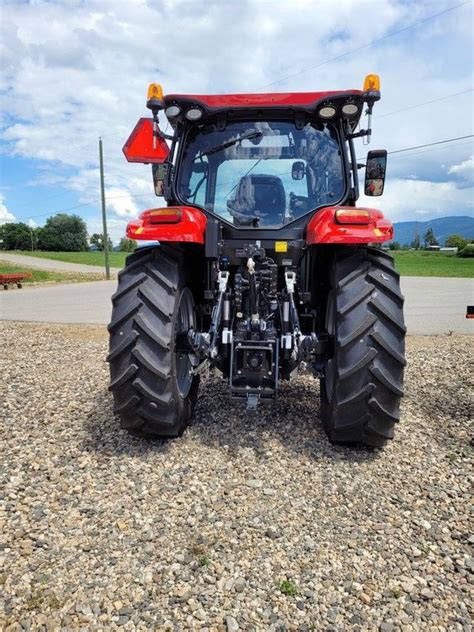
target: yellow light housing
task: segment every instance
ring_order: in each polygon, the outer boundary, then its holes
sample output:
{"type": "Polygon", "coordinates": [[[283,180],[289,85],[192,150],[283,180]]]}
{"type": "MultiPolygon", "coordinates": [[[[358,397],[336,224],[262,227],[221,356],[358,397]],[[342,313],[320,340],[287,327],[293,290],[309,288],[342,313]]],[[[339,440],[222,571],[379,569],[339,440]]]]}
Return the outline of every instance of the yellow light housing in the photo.
{"type": "Polygon", "coordinates": [[[380,79],[379,75],[375,74],[370,74],[365,77],[363,89],[364,92],[380,92],[380,79]]]}
{"type": "Polygon", "coordinates": [[[156,83],[150,83],[148,88],[147,97],[147,101],[153,100],[157,100],[162,101],[163,99],[163,90],[161,85],[156,83]]]}
{"type": "Polygon", "coordinates": [[[148,108],[155,112],[164,108],[163,94],[163,90],[161,85],[156,83],[150,83],[148,89],[147,96],[147,100],[146,104],[148,108]]]}

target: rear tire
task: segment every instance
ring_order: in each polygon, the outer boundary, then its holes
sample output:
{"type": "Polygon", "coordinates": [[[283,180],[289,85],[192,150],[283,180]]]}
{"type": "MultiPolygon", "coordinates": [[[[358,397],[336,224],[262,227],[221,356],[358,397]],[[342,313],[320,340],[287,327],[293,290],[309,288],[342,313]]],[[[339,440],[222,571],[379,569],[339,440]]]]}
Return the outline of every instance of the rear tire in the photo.
{"type": "Polygon", "coordinates": [[[142,436],[167,438],[181,435],[191,419],[197,396],[199,377],[191,374],[192,365],[190,356],[176,351],[175,344],[177,335],[195,326],[193,296],[187,284],[184,264],[180,252],[171,247],[164,246],[138,251],[128,257],[125,268],[119,273],[118,288],[112,299],[113,306],[111,322],[109,326],[110,338],[108,361],[110,365],[110,389],[114,399],[114,411],[120,418],[121,426],[133,434],[142,436]]]}
{"type": "Polygon", "coordinates": [[[405,361],[405,328],[403,313],[404,299],[400,291],[399,276],[394,267],[393,258],[379,249],[364,247],[353,249],[346,248],[337,250],[333,258],[326,317],[326,329],[334,339],[334,355],[327,363],[324,376],[321,380],[321,415],[324,426],[330,440],[337,443],[361,443],[368,446],[381,447],[394,436],[394,428],[399,419],[400,400],[403,395],[403,376],[405,361]]]}

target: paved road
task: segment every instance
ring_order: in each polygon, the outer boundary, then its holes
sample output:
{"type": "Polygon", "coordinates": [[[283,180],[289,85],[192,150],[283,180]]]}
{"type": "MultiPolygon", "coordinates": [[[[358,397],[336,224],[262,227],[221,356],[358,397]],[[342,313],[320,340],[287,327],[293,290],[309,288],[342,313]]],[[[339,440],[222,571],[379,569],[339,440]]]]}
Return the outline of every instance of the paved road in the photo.
{"type": "MultiPolygon", "coordinates": [[[[0,320],[7,320],[71,323],[86,323],[107,324],[110,319],[111,307],[110,298],[116,286],[116,281],[67,284],[19,290],[0,291],[0,320]]],[[[450,332],[465,334],[474,334],[474,320],[465,320],[466,304],[474,304],[474,279],[442,278],[404,277],[402,281],[402,289],[406,297],[405,314],[409,334],[442,334],[450,332]]]]}
{"type": "MultiPolygon", "coordinates": [[[[104,266],[98,266],[73,263],[24,255],[15,255],[4,253],[0,253],[0,260],[6,261],[15,265],[32,267],[44,270],[87,273],[105,273],[105,269],[104,266]]],[[[119,268],[111,268],[111,272],[115,274],[118,272],[119,268]]]]}
{"type": "Polygon", "coordinates": [[[117,282],[113,281],[100,281],[69,284],[60,284],[42,287],[38,286],[33,288],[13,289],[6,291],[0,291],[0,320],[6,320],[69,323],[86,323],[105,324],[109,322],[111,313],[111,302],[110,298],[115,289],[117,282]]]}

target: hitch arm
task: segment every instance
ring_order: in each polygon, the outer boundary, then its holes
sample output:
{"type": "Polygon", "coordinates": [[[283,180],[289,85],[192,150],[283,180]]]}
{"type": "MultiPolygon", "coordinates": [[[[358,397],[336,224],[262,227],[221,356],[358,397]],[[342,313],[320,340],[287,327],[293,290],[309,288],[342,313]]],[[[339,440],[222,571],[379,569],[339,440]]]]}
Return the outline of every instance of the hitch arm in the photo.
{"type": "Polygon", "coordinates": [[[230,275],[228,271],[219,271],[218,276],[218,295],[217,302],[212,311],[211,320],[211,325],[209,331],[209,349],[211,357],[215,357],[217,354],[217,349],[218,331],[222,316],[224,296],[226,291],[230,275]]]}

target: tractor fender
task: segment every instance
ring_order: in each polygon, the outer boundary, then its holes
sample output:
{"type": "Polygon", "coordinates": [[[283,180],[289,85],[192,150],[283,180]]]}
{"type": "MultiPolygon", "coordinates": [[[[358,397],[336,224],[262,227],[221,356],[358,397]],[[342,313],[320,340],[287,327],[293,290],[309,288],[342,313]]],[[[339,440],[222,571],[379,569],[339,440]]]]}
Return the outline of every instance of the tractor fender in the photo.
{"type": "Polygon", "coordinates": [[[127,224],[126,234],[129,239],[171,242],[183,242],[204,244],[207,221],[206,215],[195,207],[177,206],[152,209],[143,211],[138,218],[131,221],[127,224]]]}
{"type": "Polygon", "coordinates": [[[392,223],[385,218],[380,210],[363,207],[332,206],[323,208],[315,213],[308,224],[306,231],[306,241],[307,245],[316,244],[350,244],[381,243],[392,240],[394,232],[392,223]],[[367,212],[368,218],[365,223],[356,222],[352,223],[341,223],[336,216],[337,211],[344,211],[344,210],[352,212],[357,211],[367,212]]]}

